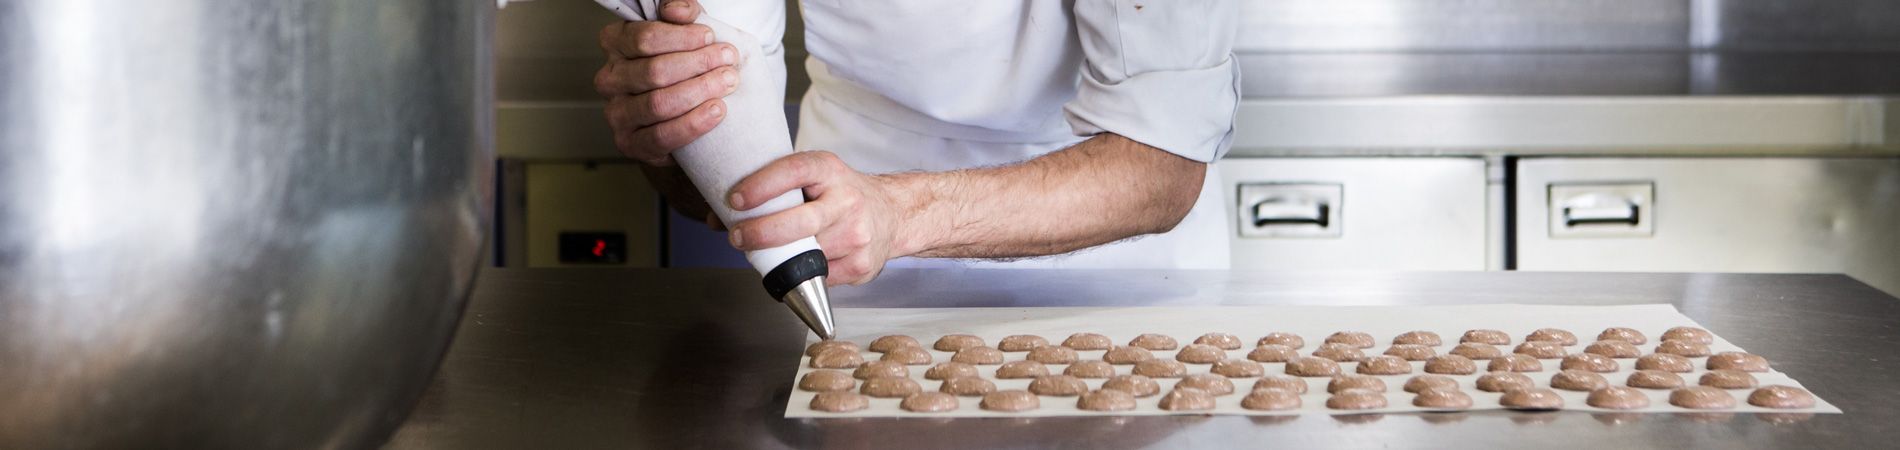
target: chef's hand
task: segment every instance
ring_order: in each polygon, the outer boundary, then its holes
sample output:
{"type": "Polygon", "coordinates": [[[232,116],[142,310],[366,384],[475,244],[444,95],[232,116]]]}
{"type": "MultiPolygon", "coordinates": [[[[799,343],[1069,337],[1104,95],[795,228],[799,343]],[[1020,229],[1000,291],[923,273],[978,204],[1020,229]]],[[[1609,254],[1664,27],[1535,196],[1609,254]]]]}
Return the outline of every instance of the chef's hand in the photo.
{"type": "Polygon", "coordinates": [[[694,141],[718,125],[726,113],[722,97],[735,91],[739,76],[735,64],[740,53],[731,44],[714,42],[714,34],[707,26],[692,23],[702,11],[696,0],[676,0],[663,3],[659,21],[622,22],[604,27],[598,38],[608,60],[597,73],[594,81],[597,91],[608,100],[604,113],[613,131],[615,145],[622,154],[644,163],[649,182],[686,215],[705,218],[716,227],[718,223],[683,172],[674,165],[670,153],[694,141]]]}
{"type": "Polygon", "coordinates": [[[807,237],[816,237],[828,260],[828,284],[862,284],[876,277],[888,259],[905,255],[901,242],[897,242],[905,209],[904,194],[889,177],[863,174],[851,168],[832,153],[821,151],[805,151],[779,158],[733,186],[726,200],[734,210],[748,210],[784,193],[802,191],[807,201],[799,206],[731,225],[729,239],[734,247],[747,251],[774,247],[807,237]]]}

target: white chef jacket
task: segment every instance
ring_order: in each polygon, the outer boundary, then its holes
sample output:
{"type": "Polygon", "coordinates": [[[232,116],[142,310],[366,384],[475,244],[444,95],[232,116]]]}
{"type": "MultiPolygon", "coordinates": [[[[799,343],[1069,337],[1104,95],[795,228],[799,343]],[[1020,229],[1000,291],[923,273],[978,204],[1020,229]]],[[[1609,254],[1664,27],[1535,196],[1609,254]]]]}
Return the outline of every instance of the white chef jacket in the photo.
{"type": "MultiPolygon", "coordinates": [[[[1022,0],[1018,1],[920,0],[805,0],[801,2],[812,87],[802,99],[795,147],[799,150],[828,150],[862,172],[936,171],[1010,164],[1068,147],[1098,133],[1109,132],[1210,165],[1197,204],[1172,231],[1113,243],[1065,255],[1011,261],[896,259],[889,267],[949,266],[1079,268],[1228,268],[1229,254],[1219,172],[1211,165],[1231,147],[1241,74],[1230,50],[1239,9],[1235,0],[1022,0]]],[[[750,63],[783,65],[784,3],[773,0],[723,1],[704,1],[705,14],[759,37],[769,57],[750,63]]]]}

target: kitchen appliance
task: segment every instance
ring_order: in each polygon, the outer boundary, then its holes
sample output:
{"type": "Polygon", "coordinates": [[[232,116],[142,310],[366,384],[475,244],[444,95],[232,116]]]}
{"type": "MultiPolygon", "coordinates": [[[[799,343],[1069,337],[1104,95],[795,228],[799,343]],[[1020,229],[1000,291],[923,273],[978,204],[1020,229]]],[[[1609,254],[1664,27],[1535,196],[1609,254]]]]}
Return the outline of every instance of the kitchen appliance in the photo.
{"type": "Polygon", "coordinates": [[[295,0],[270,2],[62,0],[0,3],[0,140],[0,448],[247,448],[376,446],[405,419],[442,359],[477,270],[491,202],[493,85],[490,47],[494,2],[409,0],[295,0]]]}

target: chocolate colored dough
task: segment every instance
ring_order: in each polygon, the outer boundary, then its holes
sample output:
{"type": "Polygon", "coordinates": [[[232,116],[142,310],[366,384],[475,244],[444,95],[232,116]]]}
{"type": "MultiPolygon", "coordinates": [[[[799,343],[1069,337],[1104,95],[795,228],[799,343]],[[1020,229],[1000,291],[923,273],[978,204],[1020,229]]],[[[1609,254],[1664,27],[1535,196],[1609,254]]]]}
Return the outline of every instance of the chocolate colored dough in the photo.
{"type": "Polygon", "coordinates": [[[1178,341],[1167,335],[1149,333],[1140,335],[1130,341],[1128,346],[1141,348],[1151,350],[1173,350],[1179,348],[1178,341]]]}
{"type": "Polygon", "coordinates": [[[1530,372],[1538,372],[1543,370],[1542,362],[1528,355],[1516,354],[1500,356],[1491,360],[1487,367],[1487,371],[1530,372]]]}
{"type": "Polygon", "coordinates": [[[1248,359],[1259,362],[1286,362],[1298,357],[1298,351],[1289,346],[1274,344],[1259,345],[1247,355],[1248,359]]]}
{"type": "Polygon", "coordinates": [[[1076,333],[1066,338],[1062,345],[1076,350],[1106,350],[1113,346],[1112,341],[1107,337],[1103,335],[1095,333],[1076,333]]]}
{"type": "Polygon", "coordinates": [[[1013,335],[1005,337],[999,341],[997,348],[1002,351],[1007,352],[1016,352],[1029,351],[1035,348],[1049,345],[1049,342],[1044,337],[1033,335],[1013,335]]]}
{"type": "Polygon", "coordinates": [[[1113,348],[1104,353],[1103,360],[1112,364],[1133,364],[1149,360],[1154,359],[1153,354],[1147,350],[1137,347],[1122,346],[1113,348]]]}
{"type": "Polygon", "coordinates": [[[916,347],[902,347],[885,352],[880,358],[881,361],[889,361],[909,365],[925,365],[933,363],[933,356],[929,351],[916,347]]]}
{"type": "Polygon", "coordinates": [[[1435,374],[1458,375],[1469,375],[1477,372],[1477,365],[1472,359],[1458,355],[1441,355],[1427,360],[1424,366],[1424,372],[1435,374]]]}
{"type": "Polygon", "coordinates": [[[868,379],[882,377],[908,377],[909,373],[908,368],[904,364],[893,361],[870,361],[859,366],[852,374],[853,377],[859,379],[868,379]]]}
{"type": "Polygon", "coordinates": [[[1229,379],[1223,376],[1209,373],[1210,374],[1195,374],[1184,377],[1174,386],[1177,388],[1188,387],[1202,390],[1213,396],[1223,396],[1235,392],[1235,387],[1229,379]]]}
{"type": "Polygon", "coordinates": [[[951,357],[951,361],[980,365],[993,365],[1003,363],[1005,356],[1003,352],[997,349],[985,346],[978,345],[964,348],[956,351],[951,357]]]}
{"type": "Polygon", "coordinates": [[[809,366],[813,368],[819,368],[840,369],[857,367],[865,362],[860,354],[855,349],[841,348],[835,348],[822,351],[818,355],[811,358],[809,366]]]}
{"type": "Polygon", "coordinates": [[[1587,405],[1600,408],[1622,410],[1637,409],[1649,406],[1650,402],[1649,397],[1641,391],[1634,388],[1613,386],[1595,390],[1590,392],[1586,399],[1587,405]]]}
{"type": "Polygon", "coordinates": [[[1433,347],[1442,345],[1442,341],[1439,335],[1433,332],[1427,331],[1411,331],[1399,335],[1394,338],[1392,342],[1393,345],[1418,345],[1428,347],[1433,347]]]}
{"type": "Polygon", "coordinates": [[[932,346],[937,351],[956,352],[967,348],[985,346],[986,344],[982,338],[972,335],[966,334],[952,334],[940,337],[932,346]]]}
{"type": "Polygon", "coordinates": [[[882,398],[902,398],[922,391],[921,386],[916,382],[908,378],[890,377],[878,377],[865,380],[860,389],[860,393],[868,396],[882,398]]]}
{"type": "Polygon", "coordinates": [[[827,412],[850,412],[864,409],[869,406],[869,399],[862,395],[850,392],[821,392],[814,396],[809,406],[812,410],[827,412]]]}
{"type": "Polygon", "coordinates": [[[1387,406],[1386,398],[1382,392],[1362,389],[1348,389],[1333,394],[1326,402],[1327,408],[1345,410],[1358,410],[1382,408],[1387,406]]]}
{"type": "Polygon", "coordinates": [[[1528,341],[1518,345],[1513,352],[1517,354],[1527,355],[1539,359],[1556,359],[1565,356],[1567,353],[1564,347],[1553,341],[1528,341]]]}
{"type": "Polygon", "coordinates": [[[940,386],[939,391],[960,396],[981,396],[996,391],[996,387],[993,382],[976,376],[967,376],[945,380],[940,386]]]}
{"type": "Polygon", "coordinates": [[[926,371],[924,378],[934,380],[945,380],[963,376],[977,376],[978,372],[974,366],[966,363],[952,362],[945,362],[932,367],[926,371]]]}
{"type": "Polygon", "coordinates": [[[1281,332],[1272,332],[1261,338],[1257,341],[1256,345],[1262,346],[1267,345],[1283,345],[1293,349],[1299,349],[1304,347],[1304,341],[1302,337],[1296,334],[1281,332]]]}
{"type": "Polygon", "coordinates": [[[1488,372],[1477,379],[1474,384],[1478,390],[1489,392],[1506,392],[1517,390],[1533,388],[1536,384],[1531,378],[1520,373],[1510,372],[1488,372]]]}
{"type": "Polygon", "coordinates": [[[1673,390],[1669,397],[1669,402],[1676,406],[1693,409],[1729,409],[1736,406],[1736,400],[1726,391],[1719,388],[1707,386],[1691,386],[1673,390]]]}
{"type": "Polygon", "coordinates": [[[1564,403],[1563,398],[1557,393],[1549,389],[1537,388],[1527,388],[1508,391],[1501,397],[1500,404],[1506,408],[1520,410],[1544,410],[1561,409],[1564,403]]]}
{"type": "Polygon", "coordinates": [[[1560,370],[1583,370],[1602,373],[1615,372],[1620,369],[1620,364],[1612,358],[1603,355],[1587,353],[1581,353],[1565,356],[1560,364],[1560,370]]]}
{"type": "Polygon", "coordinates": [[[887,335],[878,338],[872,341],[869,346],[869,351],[881,353],[904,347],[922,347],[921,343],[913,337],[905,335],[887,335]]]}
{"type": "Polygon", "coordinates": [[[1635,358],[1642,355],[1642,351],[1633,343],[1627,341],[1617,340],[1602,340],[1589,345],[1582,351],[1587,354],[1594,354],[1614,358],[1635,358]]]}
{"type": "Polygon", "coordinates": [[[1308,384],[1306,380],[1301,378],[1281,375],[1271,375],[1263,377],[1255,382],[1251,389],[1255,390],[1266,389],[1282,389],[1292,391],[1299,394],[1305,394],[1308,390],[1308,384]]]}
{"type": "Polygon", "coordinates": [[[1365,375],[1340,375],[1332,378],[1327,387],[1327,393],[1336,393],[1350,389],[1361,389],[1379,392],[1385,392],[1387,388],[1383,380],[1377,377],[1365,375]]]}
{"type": "Polygon", "coordinates": [[[1675,389],[1681,387],[1686,383],[1680,376],[1672,372],[1657,370],[1638,370],[1630,374],[1625,384],[1630,387],[1649,389],[1675,389]]]}
{"type": "Polygon", "coordinates": [[[1183,362],[1199,364],[1210,364],[1221,360],[1226,359],[1226,353],[1221,349],[1210,344],[1191,344],[1181,349],[1176,355],[1176,359],[1183,362]]]}
{"type": "Polygon", "coordinates": [[[1329,359],[1314,357],[1301,357],[1286,363],[1284,372],[1289,375],[1305,377],[1333,376],[1340,374],[1340,368],[1337,362],[1329,359]]]}
{"type": "Polygon", "coordinates": [[[1158,394],[1160,389],[1158,383],[1151,378],[1144,376],[1131,374],[1112,377],[1102,384],[1102,389],[1110,389],[1128,392],[1137,397],[1146,397],[1158,394]]]}
{"type": "Polygon", "coordinates": [[[1386,355],[1399,357],[1408,361],[1424,361],[1438,355],[1432,347],[1420,344],[1396,344],[1389,347],[1383,354],[1386,355]]]}
{"type": "Polygon", "coordinates": [[[1459,344],[1449,351],[1449,354],[1461,356],[1475,360],[1487,360],[1499,357],[1505,353],[1491,344],[1479,343],[1473,343],[1463,343],[1459,344]]]}
{"type": "Polygon", "coordinates": [[[1661,340],[1682,340],[1707,345],[1713,343],[1713,334],[1704,329],[1692,327],[1675,327],[1668,330],[1662,335],[1661,340]]]}
{"type": "Polygon", "coordinates": [[[1655,353],[1670,354],[1687,357],[1698,357],[1709,356],[1711,352],[1710,348],[1705,344],[1698,343],[1684,340],[1665,340],[1655,348],[1655,353]]]}
{"type": "Polygon", "coordinates": [[[1491,329],[1476,329],[1465,332],[1460,339],[1460,343],[1478,343],[1490,345],[1507,345],[1511,343],[1510,336],[1502,331],[1491,329]]]}
{"type": "Polygon", "coordinates": [[[1757,380],[1747,372],[1732,370],[1713,370],[1703,374],[1700,378],[1698,384],[1722,389],[1741,389],[1754,388],[1757,384],[1757,380]]]}
{"type": "Polygon", "coordinates": [[[1355,362],[1365,359],[1364,353],[1358,348],[1350,344],[1332,342],[1328,342],[1319,346],[1311,355],[1339,362],[1355,362]]]}
{"type": "Polygon", "coordinates": [[[1609,341],[1613,340],[1627,342],[1634,345],[1640,345],[1648,343],[1645,335],[1639,331],[1631,328],[1619,327],[1607,328],[1598,335],[1597,341],[1609,341]]]}
{"type": "Polygon", "coordinates": [[[1534,341],[1555,342],[1563,346],[1575,345],[1578,341],[1577,337],[1572,333],[1566,330],[1551,328],[1544,328],[1535,330],[1526,337],[1525,341],[1534,341]]]}
{"type": "Polygon", "coordinates": [[[1638,358],[1635,369],[1642,370],[1657,370],[1676,373],[1686,373],[1694,370],[1694,364],[1688,359],[1681,356],[1669,354],[1650,354],[1638,358]]]}
{"type": "Polygon", "coordinates": [[[1772,385],[1757,389],[1748,396],[1747,402],[1752,405],[1762,407],[1780,409],[1798,409],[1815,407],[1816,401],[1815,397],[1807,391],[1796,387],[1780,385],[1772,385]]]}
{"type": "Polygon", "coordinates": [[[1033,361],[1012,361],[1004,364],[998,367],[995,373],[995,378],[1000,379],[1027,379],[1045,375],[1049,373],[1045,365],[1041,363],[1033,361]]]}
{"type": "Polygon", "coordinates": [[[1417,393],[1429,389],[1454,390],[1460,389],[1457,379],[1440,375],[1419,375],[1410,378],[1403,386],[1403,391],[1411,393],[1417,393]]]}
{"type": "Polygon", "coordinates": [[[859,352],[859,348],[857,344],[849,341],[835,340],[824,340],[812,344],[808,347],[805,353],[806,356],[816,356],[824,350],[835,348],[842,348],[849,349],[854,352],[859,352]]]}
{"type": "Polygon", "coordinates": [[[1197,338],[1194,342],[1196,344],[1208,345],[1225,350],[1238,350],[1243,346],[1242,341],[1236,336],[1231,334],[1215,332],[1205,334],[1197,338]]]}
{"type": "Polygon", "coordinates": [[[1362,349],[1369,348],[1376,345],[1376,340],[1368,333],[1353,331],[1340,331],[1330,335],[1325,339],[1325,343],[1349,345],[1357,349],[1362,349]]]}
{"type": "Polygon", "coordinates": [[[1194,388],[1177,387],[1161,398],[1158,403],[1160,409],[1172,411],[1202,411],[1212,409],[1215,405],[1215,399],[1210,393],[1194,388]]]}
{"type": "Polygon", "coordinates": [[[1122,411],[1131,410],[1137,405],[1134,395],[1126,391],[1114,389],[1099,389],[1081,395],[1076,405],[1079,409],[1091,411],[1122,411]]]}
{"type": "Polygon", "coordinates": [[[1710,356],[1707,360],[1706,367],[1711,370],[1736,370],[1746,372],[1769,372],[1769,365],[1767,360],[1761,356],[1743,352],[1721,352],[1710,356]]]}
{"type": "Polygon", "coordinates": [[[849,374],[836,370],[815,370],[801,377],[798,386],[801,390],[817,392],[849,391],[856,386],[856,380],[849,374]]]}
{"type": "Polygon", "coordinates": [[[1405,359],[1394,356],[1381,355],[1367,358],[1357,364],[1356,372],[1361,374],[1374,375],[1399,375],[1411,373],[1412,369],[1411,363],[1405,359]]]}
{"type": "Polygon", "coordinates": [[[1038,397],[1026,391],[1020,390],[1006,390],[985,394],[979,404],[982,409],[987,410],[1005,412],[1017,412],[1036,409],[1040,406],[1038,397]]]}
{"type": "Polygon", "coordinates": [[[1153,359],[1136,363],[1132,373],[1155,378],[1178,378],[1186,375],[1187,369],[1185,365],[1178,361],[1159,359],[1153,359]]]}
{"type": "Polygon", "coordinates": [[[1211,373],[1233,378],[1249,378],[1262,376],[1265,372],[1264,366],[1256,362],[1242,359],[1228,359],[1214,363],[1210,369],[1211,373]]]}
{"type": "Polygon", "coordinates": [[[1563,370],[1554,375],[1549,383],[1552,388],[1564,390],[1589,392],[1609,386],[1608,380],[1599,373],[1580,370],[1563,370]]]}
{"type": "Polygon", "coordinates": [[[1079,378],[1067,375],[1048,375],[1035,378],[1028,386],[1028,390],[1032,393],[1044,396],[1074,396],[1088,392],[1087,384],[1079,378]]]}
{"type": "Polygon", "coordinates": [[[903,399],[900,403],[900,407],[905,410],[915,412],[938,412],[951,411],[958,408],[959,403],[954,395],[940,392],[920,392],[903,399]]]}
{"type": "Polygon", "coordinates": [[[1302,403],[1299,393],[1286,389],[1268,388],[1266,389],[1255,389],[1251,391],[1242,399],[1240,404],[1242,408],[1253,410],[1275,411],[1292,409],[1300,407],[1302,403]]]}
{"type": "Polygon", "coordinates": [[[1416,394],[1413,400],[1413,405],[1423,408],[1440,409],[1467,409],[1472,406],[1473,401],[1470,395],[1455,389],[1427,389],[1416,394]]]}
{"type": "Polygon", "coordinates": [[[1026,360],[1040,362],[1046,364],[1068,364],[1073,363],[1080,359],[1076,350],[1067,347],[1044,345],[1029,350],[1025,357],[1026,360]]]}
{"type": "Polygon", "coordinates": [[[1068,365],[1064,370],[1064,374],[1079,378],[1092,379],[1103,379],[1112,377],[1116,375],[1116,371],[1113,365],[1107,363],[1102,361],[1081,361],[1068,365]]]}

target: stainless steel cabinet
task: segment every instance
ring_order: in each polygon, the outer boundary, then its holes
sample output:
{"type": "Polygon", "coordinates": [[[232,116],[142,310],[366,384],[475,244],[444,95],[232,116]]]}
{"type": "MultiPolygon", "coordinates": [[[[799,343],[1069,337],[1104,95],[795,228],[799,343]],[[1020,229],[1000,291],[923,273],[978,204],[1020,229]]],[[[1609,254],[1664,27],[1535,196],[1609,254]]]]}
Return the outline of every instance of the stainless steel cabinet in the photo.
{"type": "Polygon", "coordinates": [[[1520,270],[1581,271],[1789,272],[1846,273],[1888,292],[1900,293],[1900,157],[1832,158],[1815,157],[1699,158],[1582,158],[1556,157],[1520,159],[1517,167],[1515,217],[1516,267],[1520,270]]]}
{"type": "Polygon", "coordinates": [[[1406,157],[1398,158],[1235,158],[1219,162],[1228,203],[1233,268],[1238,269],[1332,270],[1484,270],[1486,261],[1486,166],[1481,158],[1453,157],[1406,157]]]}

